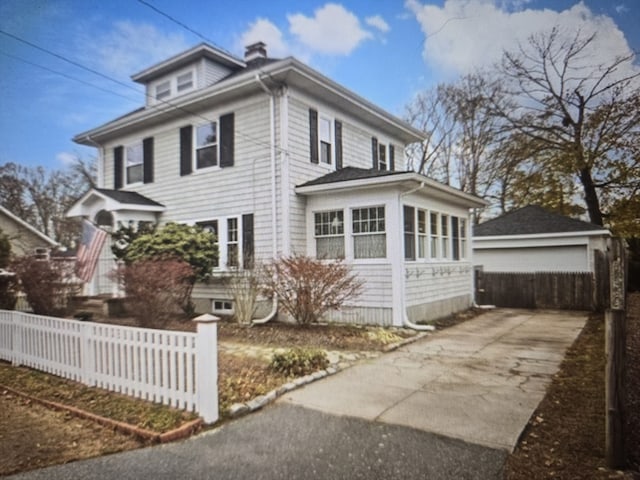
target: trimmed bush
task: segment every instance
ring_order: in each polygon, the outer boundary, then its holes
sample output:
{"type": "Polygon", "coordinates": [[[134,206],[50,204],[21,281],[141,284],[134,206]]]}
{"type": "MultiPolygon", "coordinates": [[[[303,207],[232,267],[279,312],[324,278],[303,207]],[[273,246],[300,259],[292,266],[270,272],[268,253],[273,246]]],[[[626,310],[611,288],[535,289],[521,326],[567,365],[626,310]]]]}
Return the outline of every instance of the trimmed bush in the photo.
{"type": "Polygon", "coordinates": [[[326,354],[323,350],[295,347],[280,353],[274,353],[270,364],[270,368],[277,372],[290,377],[295,377],[304,376],[313,372],[327,368],[330,364],[326,354]]]}

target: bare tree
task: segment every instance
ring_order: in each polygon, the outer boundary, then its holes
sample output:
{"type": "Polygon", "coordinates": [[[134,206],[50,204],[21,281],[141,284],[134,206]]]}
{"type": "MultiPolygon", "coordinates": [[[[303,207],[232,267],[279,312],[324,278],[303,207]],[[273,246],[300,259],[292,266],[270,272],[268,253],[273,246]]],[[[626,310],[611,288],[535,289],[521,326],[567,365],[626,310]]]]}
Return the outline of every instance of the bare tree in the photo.
{"type": "Polygon", "coordinates": [[[66,218],[65,214],[72,204],[93,185],[92,175],[93,169],[91,162],[78,159],[72,166],[64,170],[49,171],[42,167],[29,167],[11,163],[0,165],[0,204],[48,236],[64,245],[70,246],[79,234],[79,227],[76,220],[66,218]]]}
{"type": "Polygon", "coordinates": [[[506,109],[498,105],[494,106],[494,113],[505,119],[511,131],[536,144],[536,155],[532,155],[543,167],[565,175],[564,182],[571,183],[573,178],[579,182],[590,221],[601,226],[615,199],[637,190],[640,176],[640,156],[636,150],[640,137],[640,93],[639,82],[640,70],[632,65],[634,54],[618,56],[605,63],[599,64],[593,63],[591,53],[597,42],[596,34],[586,36],[579,32],[567,37],[558,27],[547,32],[531,36],[527,43],[514,52],[505,52],[500,69],[508,84],[510,96],[517,108],[506,109]]]}

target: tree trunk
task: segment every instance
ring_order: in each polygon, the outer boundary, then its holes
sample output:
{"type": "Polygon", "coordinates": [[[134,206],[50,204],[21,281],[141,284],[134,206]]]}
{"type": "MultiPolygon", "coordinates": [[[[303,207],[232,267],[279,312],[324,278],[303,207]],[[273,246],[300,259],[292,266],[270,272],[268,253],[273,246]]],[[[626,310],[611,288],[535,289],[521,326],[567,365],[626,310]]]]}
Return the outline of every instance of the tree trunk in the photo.
{"type": "Polygon", "coordinates": [[[590,222],[596,225],[603,226],[603,218],[599,203],[598,196],[589,167],[580,168],[579,175],[584,191],[585,201],[589,214],[590,222]]]}

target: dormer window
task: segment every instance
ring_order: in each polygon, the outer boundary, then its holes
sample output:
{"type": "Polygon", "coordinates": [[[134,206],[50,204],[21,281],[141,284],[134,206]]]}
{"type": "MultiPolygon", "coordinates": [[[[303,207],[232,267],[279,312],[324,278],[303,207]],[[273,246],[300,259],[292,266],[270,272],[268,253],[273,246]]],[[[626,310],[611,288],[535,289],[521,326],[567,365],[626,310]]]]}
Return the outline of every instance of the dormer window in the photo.
{"type": "Polygon", "coordinates": [[[162,100],[171,96],[171,81],[166,81],[157,85],[155,91],[155,96],[156,100],[162,100]]]}
{"type": "Polygon", "coordinates": [[[199,169],[218,165],[218,152],[217,148],[218,144],[217,125],[216,121],[196,127],[196,134],[195,144],[196,156],[196,169],[199,169]]]}
{"type": "Polygon", "coordinates": [[[156,102],[162,102],[174,97],[187,93],[195,88],[196,82],[195,70],[191,69],[186,71],[184,70],[170,77],[166,77],[154,86],[150,94],[156,102]]]}
{"type": "Polygon", "coordinates": [[[193,88],[194,85],[193,80],[193,73],[194,72],[190,71],[183,74],[177,76],[177,92],[182,93],[193,88]]]}

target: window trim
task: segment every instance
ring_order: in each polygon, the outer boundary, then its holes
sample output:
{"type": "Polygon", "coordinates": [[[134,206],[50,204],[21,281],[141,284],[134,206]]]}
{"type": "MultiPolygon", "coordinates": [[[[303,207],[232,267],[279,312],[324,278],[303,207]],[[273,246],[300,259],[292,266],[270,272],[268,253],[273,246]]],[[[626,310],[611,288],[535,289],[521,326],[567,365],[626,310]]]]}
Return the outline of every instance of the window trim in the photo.
{"type": "Polygon", "coordinates": [[[242,225],[243,214],[233,215],[214,217],[195,221],[195,225],[203,226],[210,224],[216,223],[218,232],[216,236],[216,243],[218,250],[218,263],[213,269],[213,273],[218,273],[236,270],[243,270],[251,268],[245,264],[245,256],[244,233],[242,225]],[[229,245],[237,245],[238,258],[237,259],[237,265],[229,265],[229,245]],[[235,218],[237,230],[237,240],[229,242],[229,221],[235,218]]]}
{"type": "Polygon", "coordinates": [[[124,157],[123,161],[124,171],[124,180],[126,186],[142,184],[144,179],[144,149],[143,140],[138,140],[125,146],[124,147],[124,157]],[[130,177],[129,172],[130,168],[134,168],[138,167],[140,171],[140,180],[130,181],[130,177]],[[134,149],[139,150],[139,162],[129,165],[130,157],[130,150],[134,149]]]}
{"type": "MultiPolygon", "coordinates": [[[[346,256],[346,233],[345,229],[346,225],[345,220],[345,214],[344,209],[333,209],[329,210],[320,210],[312,212],[313,218],[313,236],[315,244],[315,255],[318,259],[318,239],[327,238],[342,238],[342,256],[327,256],[326,259],[344,259],[346,256]],[[322,216],[324,214],[330,215],[333,214],[342,214],[342,233],[327,233],[329,234],[318,233],[318,225],[317,221],[318,215],[322,216]]],[[[326,224],[321,220],[320,226],[324,225],[326,224]]],[[[331,221],[327,224],[332,229],[331,221]]]]}
{"type": "Polygon", "coordinates": [[[199,171],[207,171],[210,169],[220,169],[220,133],[219,118],[218,120],[194,125],[193,130],[193,137],[192,172],[195,173],[199,171]],[[216,141],[214,142],[203,145],[198,145],[198,130],[203,127],[215,125],[215,133],[216,141]],[[215,164],[198,167],[198,151],[213,147],[215,146],[215,164]]]}
{"type": "MultiPolygon", "coordinates": [[[[387,216],[386,207],[383,203],[377,205],[355,206],[350,208],[350,223],[351,229],[350,233],[351,237],[353,261],[367,261],[384,259],[388,259],[387,238],[387,216]],[[358,232],[355,231],[355,217],[354,212],[357,210],[361,211],[364,210],[370,210],[373,209],[382,209],[384,217],[384,231],[378,231],[376,226],[376,231],[358,232]],[[357,237],[371,236],[374,235],[380,235],[384,237],[384,256],[366,257],[357,257],[355,243],[357,237]]],[[[376,217],[377,221],[380,222],[379,217],[376,217]]],[[[369,218],[365,221],[370,222],[369,218]]]]}

